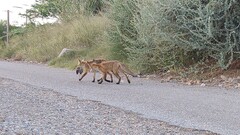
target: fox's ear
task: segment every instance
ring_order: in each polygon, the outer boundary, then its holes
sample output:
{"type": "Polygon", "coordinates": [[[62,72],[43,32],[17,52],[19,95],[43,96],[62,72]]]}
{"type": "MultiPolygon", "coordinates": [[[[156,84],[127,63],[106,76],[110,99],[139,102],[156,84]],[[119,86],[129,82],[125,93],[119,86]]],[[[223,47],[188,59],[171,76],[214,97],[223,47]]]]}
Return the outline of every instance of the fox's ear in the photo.
{"type": "Polygon", "coordinates": [[[78,61],[78,65],[81,64],[81,60],[79,58],[78,61]]]}

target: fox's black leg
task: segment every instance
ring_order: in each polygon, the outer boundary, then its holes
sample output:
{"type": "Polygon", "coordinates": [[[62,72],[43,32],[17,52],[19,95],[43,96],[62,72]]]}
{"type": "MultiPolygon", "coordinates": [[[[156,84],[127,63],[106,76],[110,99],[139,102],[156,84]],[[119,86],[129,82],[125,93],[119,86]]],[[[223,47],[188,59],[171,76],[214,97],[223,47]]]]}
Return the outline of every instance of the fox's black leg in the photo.
{"type": "Polygon", "coordinates": [[[110,80],[104,79],[106,82],[112,82],[110,80]]]}
{"type": "Polygon", "coordinates": [[[119,81],[115,84],[120,84],[121,78],[119,78],[119,81]]]}
{"type": "Polygon", "coordinates": [[[101,84],[103,81],[102,77],[100,80],[99,78],[98,84],[101,84]]]}
{"type": "Polygon", "coordinates": [[[82,80],[85,75],[86,77],[87,72],[85,72],[81,77],[79,80],[80,82],[82,80]]]}
{"type": "Polygon", "coordinates": [[[115,84],[120,84],[121,79],[120,75],[116,72],[113,72],[114,75],[119,79],[117,83],[115,84]]]}
{"type": "Polygon", "coordinates": [[[98,82],[102,80],[102,78],[101,78],[97,80],[98,82]]]}
{"type": "Polygon", "coordinates": [[[122,72],[125,76],[126,77],[129,84],[130,84],[130,80],[127,75],[123,72],[122,72]]]}
{"type": "Polygon", "coordinates": [[[106,79],[107,73],[103,73],[102,78],[107,82],[111,82],[111,81],[106,79]]]}
{"type": "Polygon", "coordinates": [[[95,82],[95,78],[96,72],[94,71],[93,81],[91,82],[95,82]]]}
{"type": "Polygon", "coordinates": [[[108,72],[109,75],[111,79],[110,82],[112,83],[113,82],[113,78],[111,73],[108,72]]]}

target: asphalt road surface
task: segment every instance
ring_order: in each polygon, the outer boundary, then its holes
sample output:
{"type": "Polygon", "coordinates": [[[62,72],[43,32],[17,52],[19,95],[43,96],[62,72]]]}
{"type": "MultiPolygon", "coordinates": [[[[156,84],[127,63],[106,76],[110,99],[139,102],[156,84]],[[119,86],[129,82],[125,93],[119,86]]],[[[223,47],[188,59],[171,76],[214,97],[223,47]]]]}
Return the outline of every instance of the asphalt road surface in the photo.
{"type": "MultiPolygon", "coordinates": [[[[161,82],[140,78],[130,78],[132,83],[128,84],[125,77],[120,85],[104,82],[102,84],[92,83],[92,74],[88,74],[80,83],[78,80],[79,76],[76,75],[74,71],[63,69],[48,67],[44,65],[21,63],[0,61],[0,77],[6,78],[44,88],[52,89],[55,91],[68,95],[76,96],[80,99],[83,99],[99,101],[105,104],[117,107],[135,112],[142,116],[147,118],[156,119],[167,122],[170,124],[190,128],[208,130],[217,133],[231,135],[240,134],[240,90],[229,90],[221,88],[213,87],[190,86],[186,86],[178,84],[168,83],[159,83],[161,82]]],[[[114,82],[116,82],[117,78],[114,78],[114,82]]]]}

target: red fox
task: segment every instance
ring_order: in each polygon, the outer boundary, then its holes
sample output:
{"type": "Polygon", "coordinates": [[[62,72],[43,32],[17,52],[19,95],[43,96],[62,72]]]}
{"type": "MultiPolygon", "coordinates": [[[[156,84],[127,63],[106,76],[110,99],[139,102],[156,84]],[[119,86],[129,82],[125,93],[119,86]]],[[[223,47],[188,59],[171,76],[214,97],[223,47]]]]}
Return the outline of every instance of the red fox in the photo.
{"type": "MultiPolygon", "coordinates": [[[[94,64],[98,64],[107,60],[102,59],[98,59],[89,61],[86,61],[78,59],[78,66],[77,64],[76,74],[82,74],[79,80],[80,82],[83,78],[84,77],[88,74],[86,73],[90,72],[92,69],[94,73],[93,80],[92,82],[95,82],[96,70],[92,65],[92,64],[96,63],[94,64]]],[[[113,82],[112,75],[112,74],[108,72],[107,74],[109,74],[111,78],[111,81],[110,81],[106,79],[106,81],[111,82],[113,82]]]]}
{"type": "Polygon", "coordinates": [[[119,72],[123,73],[126,77],[129,84],[130,82],[130,81],[127,75],[128,74],[134,76],[132,77],[137,77],[137,75],[136,75],[127,68],[126,65],[123,64],[118,61],[104,61],[100,63],[94,63],[93,62],[92,67],[96,68],[100,69],[99,70],[102,74],[102,78],[98,80],[98,82],[100,85],[103,81],[104,80],[108,82],[109,80],[106,79],[106,75],[110,73],[111,72],[119,79],[117,83],[115,84],[120,84],[121,78],[119,74],[119,72]]]}

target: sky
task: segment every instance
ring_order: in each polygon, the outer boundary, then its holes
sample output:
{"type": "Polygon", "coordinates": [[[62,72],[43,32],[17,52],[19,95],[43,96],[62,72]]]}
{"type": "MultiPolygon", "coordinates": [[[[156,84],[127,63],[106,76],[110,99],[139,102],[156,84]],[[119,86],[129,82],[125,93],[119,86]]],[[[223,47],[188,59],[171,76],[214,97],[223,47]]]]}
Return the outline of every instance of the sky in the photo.
{"type": "MultiPolygon", "coordinates": [[[[0,20],[7,20],[7,10],[10,10],[10,24],[13,25],[20,26],[25,24],[26,20],[26,18],[24,17],[22,17],[18,14],[20,13],[24,14],[26,10],[31,8],[31,5],[35,3],[35,0],[0,0],[0,20]]],[[[39,23],[48,22],[48,20],[46,20],[38,19],[39,23]]]]}

